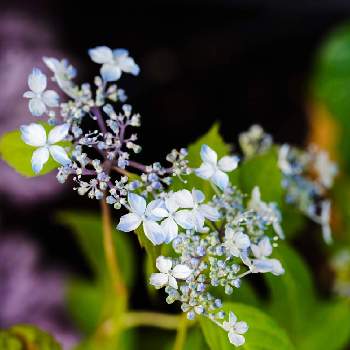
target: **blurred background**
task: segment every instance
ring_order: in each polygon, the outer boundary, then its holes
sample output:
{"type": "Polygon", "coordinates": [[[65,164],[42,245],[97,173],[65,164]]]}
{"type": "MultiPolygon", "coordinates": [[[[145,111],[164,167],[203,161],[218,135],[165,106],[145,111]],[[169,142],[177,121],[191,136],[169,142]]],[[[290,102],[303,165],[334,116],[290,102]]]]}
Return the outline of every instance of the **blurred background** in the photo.
{"type": "MultiPolygon", "coordinates": [[[[129,101],[142,116],[143,124],[140,134],[144,162],[150,162],[165,156],[172,148],[185,146],[202,134],[218,119],[221,123],[221,130],[226,142],[233,143],[238,134],[254,123],[260,124],[280,142],[303,145],[310,136],[310,120],[313,114],[313,97],[309,87],[314,74],[318,51],[329,32],[346,21],[350,15],[350,1],[341,0],[311,0],[286,2],[261,0],[165,1],[150,0],[142,5],[138,1],[86,2],[82,5],[68,0],[54,1],[13,1],[2,0],[0,4],[0,80],[2,85],[0,97],[0,134],[33,120],[27,109],[27,102],[21,97],[27,86],[27,77],[34,66],[45,70],[41,56],[67,57],[78,69],[78,81],[91,81],[99,68],[89,60],[86,49],[99,45],[127,48],[141,68],[140,77],[124,76],[120,83],[129,97],[129,101]]],[[[31,322],[51,330],[68,347],[79,338],[79,334],[67,319],[63,305],[65,280],[72,274],[90,275],[69,229],[56,223],[55,216],[58,211],[69,208],[98,208],[98,203],[80,198],[67,186],[58,185],[54,174],[32,179],[22,178],[1,161],[0,202],[0,327],[6,327],[17,322],[31,322]]],[[[143,306],[142,292],[136,300],[136,306],[143,306]]]]}

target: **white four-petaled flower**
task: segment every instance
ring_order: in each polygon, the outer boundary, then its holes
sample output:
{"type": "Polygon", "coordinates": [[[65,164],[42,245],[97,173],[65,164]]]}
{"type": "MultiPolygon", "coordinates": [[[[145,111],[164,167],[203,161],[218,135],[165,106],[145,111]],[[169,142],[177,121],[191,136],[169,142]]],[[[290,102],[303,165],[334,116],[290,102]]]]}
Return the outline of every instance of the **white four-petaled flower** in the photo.
{"type": "Polygon", "coordinates": [[[154,286],[155,288],[159,289],[165,286],[170,286],[175,289],[179,288],[178,287],[176,279],[184,280],[188,278],[192,272],[192,271],[187,265],[183,264],[177,264],[172,268],[173,263],[171,259],[163,257],[164,256],[159,256],[156,260],[156,266],[161,273],[153,273],[150,278],[150,284],[154,286]]]}
{"type": "Polygon", "coordinates": [[[28,145],[39,148],[33,152],[31,163],[32,163],[32,168],[35,173],[39,173],[42,169],[44,164],[48,161],[50,153],[55,161],[65,166],[70,164],[71,161],[63,147],[55,144],[65,139],[69,131],[69,124],[64,124],[54,127],[49,133],[47,138],[46,132],[43,126],[35,123],[27,125],[20,126],[21,136],[24,142],[28,145]]]}
{"type": "Polygon", "coordinates": [[[34,68],[32,72],[28,78],[28,85],[31,91],[26,91],[22,96],[29,99],[29,109],[33,116],[41,116],[47,111],[47,107],[57,107],[59,103],[59,96],[56,91],[50,90],[45,91],[47,84],[47,79],[46,75],[41,72],[41,70],[34,68]]]}
{"type": "Polygon", "coordinates": [[[147,237],[154,245],[158,245],[164,243],[166,236],[162,230],[160,225],[155,221],[159,221],[161,219],[154,216],[153,211],[155,209],[161,204],[161,200],[155,200],[146,205],[146,200],[142,196],[129,192],[128,197],[128,201],[130,208],[130,213],[122,216],[118,225],[117,228],[118,229],[125,232],[129,232],[134,230],[138,228],[142,222],[144,232],[147,237]]]}
{"type": "Polygon", "coordinates": [[[123,72],[130,73],[134,75],[138,75],[140,70],[138,65],[135,63],[134,59],[130,57],[128,51],[124,49],[118,49],[112,50],[108,47],[104,46],[99,46],[89,50],[89,54],[91,59],[95,62],[102,65],[100,72],[102,77],[104,81],[109,82],[118,80],[123,72]]]}
{"type": "Polygon", "coordinates": [[[228,332],[228,336],[230,343],[238,347],[239,346],[243,345],[245,342],[245,338],[242,334],[246,333],[248,331],[248,327],[247,323],[242,321],[238,322],[237,323],[237,318],[235,314],[231,311],[229,314],[229,321],[227,322],[228,321],[223,322],[223,326],[224,330],[228,332]]]}
{"type": "Polygon", "coordinates": [[[229,227],[226,227],[225,232],[225,238],[224,245],[227,251],[228,255],[238,257],[242,254],[240,253],[248,248],[249,248],[250,244],[249,236],[240,231],[236,231],[229,227]]]}
{"type": "Polygon", "coordinates": [[[229,176],[224,172],[230,172],[237,168],[238,162],[238,157],[232,156],[225,156],[218,161],[217,153],[207,145],[202,145],[200,155],[203,162],[200,167],[195,170],[196,175],[204,179],[209,179],[222,190],[226,188],[229,183],[229,176]]]}
{"type": "Polygon", "coordinates": [[[177,201],[182,208],[188,208],[180,211],[181,215],[181,226],[186,229],[194,229],[199,232],[203,232],[205,230],[204,225],[205,219],[212,221],[216,221],[220,218],[220,214],[217,209],[206,204],[201,204],[205,198],[203,192],[193,189],[192,192],[185,190],[180,190],[175,193],[177,201]]]}

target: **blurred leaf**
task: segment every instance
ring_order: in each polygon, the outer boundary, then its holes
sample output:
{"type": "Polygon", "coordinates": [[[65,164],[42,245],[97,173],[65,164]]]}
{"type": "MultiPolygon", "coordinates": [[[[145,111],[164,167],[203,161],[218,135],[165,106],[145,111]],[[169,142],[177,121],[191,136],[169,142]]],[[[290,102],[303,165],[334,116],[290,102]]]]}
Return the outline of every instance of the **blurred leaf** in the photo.
{"type": "Polygon", "coordinates": [[[151,258],[151,262],[153,262],[153,266],[154,266],[156,258],[160,255],[160,246],[155,246],[146,236],[143,230],[142,225],[140,225],[135,231],[136,234],[140,243],[141,247],[145,248],[146,252],[150,257],[151,258]]]}
{"type": "Polygon", "coordinates": [[[96,328],[101,320],[101,310],[103,309],[104,299],[104,293],[101,287],[94,283],[75,279],[69,283],[66,295],[68,309],[73,320],[80,330],[87,334],[92,333],[96,328]]]}
{"type": "Polygon", "coordinates": [[[282,216],[282,220],[281,225],[285,235],[286,239],[289,240],[295,237],[300,233],[301,233],[307,222],[306,217],[296,208],[291,205],[289,205],[283,201],[280,206],[282,216]]]}
{"type": "MultiPolygon", "coordinates": [[[[208,132],[201,137],[192,144],[188,146],[188,154],[187,158],[189,162],[189,166],[192,168],[197,168],[201,165],[202,161],[200,157],[200,152],[202,144],[206,144],[218,153],[218,159],[230,153],[230,146],[225,143],[221,136],[219,132],[219,123],[215,123],[208,132]]],[[[177,178],[174,178],[173,184],[169,187],[174,191],[185,188],[189,190],[195,188],[199,189],[204,192],[207,197],[208,198],[214,194],[214,192],[209,181],[201,179],[194,174],[190,174],[192,175],[186,176],[186,184],[177,178]]]]}
{"type": "Polygon", "coordinates": [[[284,242],[280,242],[278,248],[274,249],[273,257],[279,259],[286,272],[280,276],[274,276],[271,274],[264,274],[271,292],[270,307],[270,312],[274,317],[284,328],[288,330],[292,339],[296,341],[303,335],[305,323],[309,321],[310,316],[313,312],[315,303],[315,294],[311,274],[306,265],[302,259],[295,250],[290,247],[284,242]]]}
{"type": "MultiPolygon", "coordinates": [[[[182,350],[209,350],[208,346],[206,343],[200,327],[196,326],[188,330],[185,343],[184,346],[182,350]]],[[[175,339],[173,338],[172,340],[168,342],[166,347],[164,349],[164,345],[161,349],[164,350],[173,350],[174,346],[174,343],[175,339]]]]}
{"type": "MultiPolygon", "coordinates": [[[[282,182],[282,174],[278,167],[278,157],[276,148],[272,148],[265,153],[256,155],[244,161],[239,170],[239,186],[243,192],[243,193],[250,194],[255,186],[260,187],[261,197],[263,201],[270,202],[275,202],[280,205],[282,203],[283,193],[281,184],[282,182]]],[[[234,172],[232,176],[236,176],[234,172]]]]}
{"type": "MultiPolygon", "coordinates": [[[[48,162],[44,166],[42,170],[39,174],[35,174],[33,170],[32,171],[31,160],[33,151],[37,149],[37,147],[33,147],[26,144],[24,142],[21,138],[21,132],[18,130],[13,130],[15,131],[8,132],[2,135],[0,139],[0,154],[2,159],[10,166],[16,171],[22,175],[28,177],[40,176],[50,172],[53,170],[58,168],[60,164],[53,160],[53,159],[50,155],[48,162]]],[[[67,147],[71,144],[68,142],[60,142],[56,144],[63,147],[67,147]]],[[[44,127],[47,132],[53,128],[45,123],[41,123],[44,127]]]]}
{"type": "MultiPolygon", "coordinates": [[[[285,331],[278,326],[270,317],[258,309],[254,307],[242,304],[232,303],[224,303],[224,310],[228,316],[230,311],[233,311],[240,321],[248,322],[249,328],[245,335],[246,341],[244,345],[240,347],[240,349],[255,350],[290,350],[294,349],[285,331]]],[[[207,318],[201,316],[200,320],[200,324],[206,340],[211,350],[231,350],[235,347],[229,342],[227,333],[207,318]]]]}
{"type": "MultiPolygon", "coordinates": [[[[70,226],[80,245],[82,250],[91,266],[97,278],[105,279],[108,275],[105,259],[103,243],[102,221],[100,216],[94,213],[82,212],[75,212],[64,212],[59,215],[60,222],[70,226]]],[[[113,226],[113,238],[117,255],[118,256],[120,268],[127,285],[132,286],[135,279],[135,263],[136,259],[132,245],[128,233],[122,233],[118,231],[113,226]]]]}
{"type": "Polygon", "coordinates": [[[61,350],[61,347],[51,335],[44,331],[34,326],[30,325],[16,325],[7,330],[0,331],[0,349],[3,350],[61,350]]]}
{"type": "Polygon", "coordinates": [[[304,337],[298,346],[298,349],[303,350],[341,350],[347,348],[346,346],[349,345],[350,337],[350,307],[349,302],[345,300],[335,302],[325,303],[319,306],[316,313],[310,316],[308,326],[304,331],[304,337]]]}

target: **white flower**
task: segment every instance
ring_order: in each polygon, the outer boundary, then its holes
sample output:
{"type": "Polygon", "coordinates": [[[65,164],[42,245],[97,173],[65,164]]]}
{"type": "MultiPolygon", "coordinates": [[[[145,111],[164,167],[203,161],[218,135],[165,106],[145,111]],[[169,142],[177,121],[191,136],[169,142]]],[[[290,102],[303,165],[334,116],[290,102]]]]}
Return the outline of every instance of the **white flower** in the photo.
{"type": "Polygon", "coordinates": [[[128,51],[124,49],[120,49],[112,50],[108,47],[104,46],[99,46],[89,50],[89,54],[92,60],[93,61],[99,64],[103,64],[100,70],[101,75],[106,82],[109,82],[118,80],[123,72],[130,73],[134,75],[138,75],[140,70],[139,67],[129,55],[128,51]]]}
{"type": "Polygon", "coordinates": [[[57,93],[53,90],[49,90],[45,91],[47,84],[47,79],[46,75],[41,72],[41,70],[34,68],[32,72],[28,78],[28,84],[30,91],[25,92],[22,96],[29,99],[29,109],[33,116],[41,116],[47,111],[47,107],[57,107],[59,103],[59,97],[57,93]]]}
{"type": "Polygon", "coordinates": [[[190,210],[180,210],[177,214],[177,221],[179,225],[186,229],[194,229],[199,232],[205,231],[204,224],[205,219],[212,221],[216,221],[220,218],[220,214],[217,209],[205,204],[201,204],[205,198],[203,192],[193,189],[192,193],[187,190],[181,190],[175,193],[177,202],[179,203],[180,207],[185,208],[192,209],[190,210]]]}
{"type": "Polygon", "coordinates": [[[34,147],[38,147],[38,149],[33,152],[31,163],[32,163],[32,168],[35,173],[39,173],[42,169],[44,164],[48,161],[50,153],[55,161],[65,166],[70,164],[71,162],[64,148],[55,144],[63,140],[67,135],[69,131],[69,124],[64,124],[54,127],[49,133],[47,138],[46,132],[43,126],[35,123],[21,126],[20,128],[22,140],[27,144],[34,147]]]}
{"type": "Polygon", "coordinates": [[[223,322],[223,326],[224,330],[228,332],[228,336],[230,343],[236,346],[237,347],[243,345],[245,342],[245,338],[242,334],[246,333],[248,331],[248,327],[247,323],[242,321],[238,322],[237,323],[237,318],[235,314],[231,311],[229,314],[229,321],[227,322],[228,321],[223,322]]]}
{"type": "Polygon", "coordinates": [[[116,229],[126,232],[134,231],[136,229],[143,223],[143,229],[146,236],[154,245],[158,245],[164,243],[166,236],[157,222],[160,218],[155,217],[152,212],[156,207],[160,205],[160,201],[156,200],[152,201],[146,206],[146,201],[142,196],[129,192],[128,197],[128,201],[130,208],[130,213],[122,216],[118,225],[116,229]]]}
{"type": "Polygon", "coordinates": [[[288,157],[290,150],[290,146],[287,144],[285,144],[280,147],[278,157],[278,165],[280,169],[284,174],[289,175],[293,174],[293,169],[289,161],[288,157]]]}
{"type": "Polygon", "coordinates": [[[156,266],[161,273],[153,273],[150,278],[150,284],[154,286],[159,289],[165,286],[170,286],[175,289],[179,288],[178,287],[176,279],[184,280],[188,278],[193,271],[186,265],[182,264],[177,264],[172,270],[172,260],[168,258],[162,257],[164,256],[159,256],[156,261],[156,266]]]}
{"type": "Polygon", "coordinates": [[[280,214],[276,207],[275,207],[273,203],[267,203],[261,200],[261,196],[259,187],[255,186],[252,191],[252,195],[250,200],[248,203],[248,208],[257,212],[265,222],[272,223],[274,230],[279,237],[283,239],[284,237],[284,233],[280,224],[281,219],[280,214]]]}
{"type": "Polygon", "coordinates": [[[265,273],[270,272],[275,275],[280,275],[284,273],[284,270],[279,260],[275,259],[271,259],[267,258],[272,254],[272,247],[270,241],[268,237],[263,237],[257,245],[252,243],[250,247],[252,252],[256,259],[253,259],[249,265],[251,272],[256,273],[265,273]]]}
{"type": "Polygon", "coordinates": [[[316,223],[317,221],[322,227],[322,232],[324,241],[328,244],[332,244],[332,235],[330,225],[331,205],[331,204],[330,200],[325,200],[321,202],[321,212],[320,217],[316,219],[316,223]]]}
{"type": "Polygon", "coordinates": [[[169,243],[177,236],[178,232],[178,225],[183,226],[183,213],[180,211],[176,212],[180,207],[176,197],[177,197],[176,193],[171,193],[169,197],[164,200],[164,207],[158,207],[151,212],[156,216],[165,219],[161,223],[162,230],[166,237],[165,239],[165,243],[169,243]]]}
{"type": "Polygon", "coordinates": [[[200,167],[195,170],[196,175],[204,179],[209,179],[222,190],[226,188],[229,182],[229,176],[224,172],[230,172],[237,168],[238,162],[238,157],[232,156],[225,156],[218,161],[217,157],[217,153],[213,150],[207,145],[202,145],[200,155],[203,162],[200,167]]]}
{"type": "Polygon", "coordinates": [[[241,251],[247,249],[250,245],[250,241],[248,235],[247,235],[240,231],[236,231],[229,227],[226,227],[225,232],[225,238],[224,245],[226,249],[228,254],[231,256],[239,257],[241,255],[241,251]]]}
{"type": "Polygon", "coordinates": [[[314,162],[314,167],[317,173],[320,182],[323,186],[327,188],[331,188],[333,184],[334,178],[337,173],[337,167],[329,158],[329,156],[327,152],[323,151],[318,151],[316,154],[314,162]]]}
{"type": "Polygon", "coordinates": [[[69,63],[66,59],[59,60],[55,58],[49,57],[43,57],[43,60],[46,65],[54,74],[54,79],[62,90],[69,96],[75,99],[78,97],[78,89],[71,80],[76,76],[76,69],[71,65],[69,63]]]}

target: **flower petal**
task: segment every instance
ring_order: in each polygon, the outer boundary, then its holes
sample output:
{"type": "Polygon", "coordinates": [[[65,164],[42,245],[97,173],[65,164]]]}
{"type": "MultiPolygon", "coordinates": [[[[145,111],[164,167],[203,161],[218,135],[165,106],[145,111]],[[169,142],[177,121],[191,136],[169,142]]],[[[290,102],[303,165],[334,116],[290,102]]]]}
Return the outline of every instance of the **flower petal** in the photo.
{"type": "Polygon", "coordinates": [[[172,260],[163,256],[158,256],[156,260],[156,266],[159,271],[165,274],[167,274],[170,270],[172,266],[172,260]]]}
{"type": "Polygon", "coordinates": [[[229,323],[232,327],[233,326],[236,324],[237,320],[237,316],[231,311],[229,314],[229,323]]]}
{"type": "Polygon", "coordinates": [[[160,218],[165,218],[169,216],[169,214],[167,210],[163,208],[154,208],[156,209],[152,210],[152,215],[153,215],[160,218]]]}
{"type": "Polygon", "coordinates": [[[50,144],[54,144],[61,141],[68,135],[69,129],[69,125],[65,123],[66,124],[62,124],[55,127],[49,132],[48,139],[48,143],[50,144]]]}
{"type": "Polygon", "coordinates": [[[137,215],[133,213],[129,213],[125,215],[123,215],[120,219],[118,226],[117,224],[117,229],[124,232],[129,232],[134,230],[138,228],[142,221],[140,217],[137,215]]]}
{"type": "Polygon", "coordinates": [[[41,147],[36,150],[33,153],[31,161],[33,171],[37,174],[38,173],[42,170],[44,164],[48,161],[49,157],[49,152],[47,148],[48,147],[41,147]]]}
{"type": "Polygon", "coordinates": [[[192,271],[187,265],[183,264],[179,264],[175,266],[172,271],[172,277],[173,275],[176,279],[180,279],[184,280],[188,278],[191,275],[192,271]]]}
{"type": "Polygon", "coordinates": [[[169,197],[165,199],[165,205],[169,212],[172,213],[176,212],[179,208],[179,203],[178,203],[176,195],[174,193],[169,196],[169,197]]]}
{"type": "Polygon", "coordinates": [[[158,221],[162,219],[162,217],[156,216],[153,212],[153,210],[159,208],[163,208],[164,210],[164,201],[161,199],[155,199],[157,200],[153,200],[149,203],[148,204],[146,208],[145,214],[147,218],[148,219],[152,221],[158,221]]]}
{"type": "Polygon", "coordinates": [[[26,98],[30,99],[35,98],[36,94],[31,91],[26,91],[23,95],[24,98],[26,98]]]}
{"type": "Polygon", "coordinates": [[[185,189],[184,190],[180,190],[174,193],[175,200],[176,200],[180,208],[192,208],[194,207],[194,203],[193,198],[191,192],[185,189]]]}
{"type": "Polygon", "coordinates": [[[53,145],[49,147],[49,150],[52,157],[55,161],[64,166],[70,165],[71,161],[63,147],[55,145],[53,145]]]}
{"type": "Polygon", "coordinates": [[[168,283],[169,277],[167,274],[161,273],[152,273],[152,274],[150,277],[150,284],[154,286],[157,289],[159,289],[167,285],[168,283]]]}
{"type": "Polygon", "coordinates": [[[209,163],[202,163],[200,167],[196,169],[195,170],[195,174],[199,177],[204,179],[208,179],[214,175],[215,171],[216,168],[211,164],[209,163]]]}
{"type": "Polygon", "coordinates": [[[172,217],[168,217],[161,223],[161,227],[164,232],[164,233],[166,236],[165,243],[170,243],[178,234],[178,227],[176,223],[172,217]]]}
{"type": "Polygon", "coordinates": [[[31,98],[29,102],[29,110],[32,115],[38,117],[42,115],[46,112],[46,106],[42,100],[38,98],[31,98]]]}
{"type": "Polygon", "coordinates": [[[224,157],[220,159],[218,163],[218,167],[223,171],[228,172],[230,172],[237,168],[239,158],[235,156],[224,156],[224,157]]]}
{"type": "Polygon", "coordinates": [[[236,322],[234,328],[236,333],[237,332],[239,334],[243,334],[247,332],[248,330],[248,326],[246,322],[242,321],[238,322],[236,322]]]}
{"type": "Polygon", "coordinates": [[[179,226],[180,225],[182,228],[187,229],[191,229],[194,227],[194,223],[192,211],[188,210],[181,210],[175,213],[175,220],[179,226]]]}
{"type": "Polygon", "coordinates": [[[220,217],[221,216],[218,210],[217,209],[205,204],[201,205],[200,204],[199,210],[202,215],[206,218],[211,221],[217,221],[220,217]]]}
{"type": "Polygon", "coordinates": [[[113,53],[111,49],[106,46],[99,46],[88,50],[88,53],[93,62],[100,64],[111,63],[113,62],[113,53]]]}
{"type": "Polygon", "coordinates": [[[47,106],[52,107],[57,107],[59,104],[59,96],[57,92],[53,90],[48,90],[43,93],[43,101],[47,106]]]}
{"type": "Polygon", "coordinates": [[[141,196],[131,192],[129,192],[128,197],[128,202],[131,208],[131,210],[139,216],[141,217],[144,215],[146,208],[146,203],[145,199],[141,196]]]}
{"type": "Polygon", "coordinates": [[[140,69],[138,65],[135,62],[133,58],[124,55],[115,58],[116,63],[121,70],[125,72],[130,73],[134,75],[138,75],[140,71],[140,69]]]}
{"type": "Polygon", "coordinates": [[[272,253],[272,246],[269,238],[267,237],[263,237],[265,238],[261,239],[258,245],[259,245],[259,248],[262,255],[264,257],[270,256],[272,253]]]}
{"type": "Polygon", "coordinates": [[[216,166],[217,162],[217,153],[207,145],[205,143],[201,148],[200,155],[203,162],[211,164],[215,166],[216,166]]]}
{"type": "Polygon", "coordinates": [[[227,174],[220,170],[217,170],[214,174],[211,179],[215,185],[216,185],[222,190],[224,190],[227,186],[229,182],[229,178],[227,174]]]}
{"type": "Polygon", "coordinates": [[[230,343],[237,347],[243,345],[245,342],[245,337],[241,335],[234,332],[235,331],[230,331],[228,335],[228,336],[230,343]]]}
{"type": "Polygon", "coordinates": [[[169,275],[169,279],[168,282],[169,286],[170,286],[175,289],[178,289],[178,285],[176,280],[173,276],[169,275]]]}
{"type": "Polygon", "coordinates": [[[44,146],[46,143],[46,132],[43,126],[39,124],[33,123],[32,123],[28,125],[23,125],[20,127],[21,135],[22,140],[27,144],[31,146],[37,147],[44,146]]]}
{"type": "Polygon", "coordinates": [[[30,75],[29,74],[28,81],[28,85],[31,90],[36,93],[42,93],[45,89],[47,85],[47,80],[46,75],[42,73],[40,69],[36,68],[35,67],[30,75]]]}
{"type": "Polygon", "coordinates": [[[157,223],[153,221],[145,221],[144,220],[143,225],[144,232],[147,238],[155,245],[159,245],[163,243],[164,243],[166,237],[162,230],[160,225],[157,223]]]}
{"type": "Polygon", "coordinates": [[[121,70],[117,65],[113,64],[103,64],[103,65],[100,70],[101,75],[104,81],[109,82],[115,81],[119,79],[121,75],[121,70]]]}
{"type": "Polygon", "coordinates": [[[205,196],[203,192],[199,190],[193,189],[192,191],[192,195],[194,202],[198,203],[202,203],[205,199],[205,196]]]}

